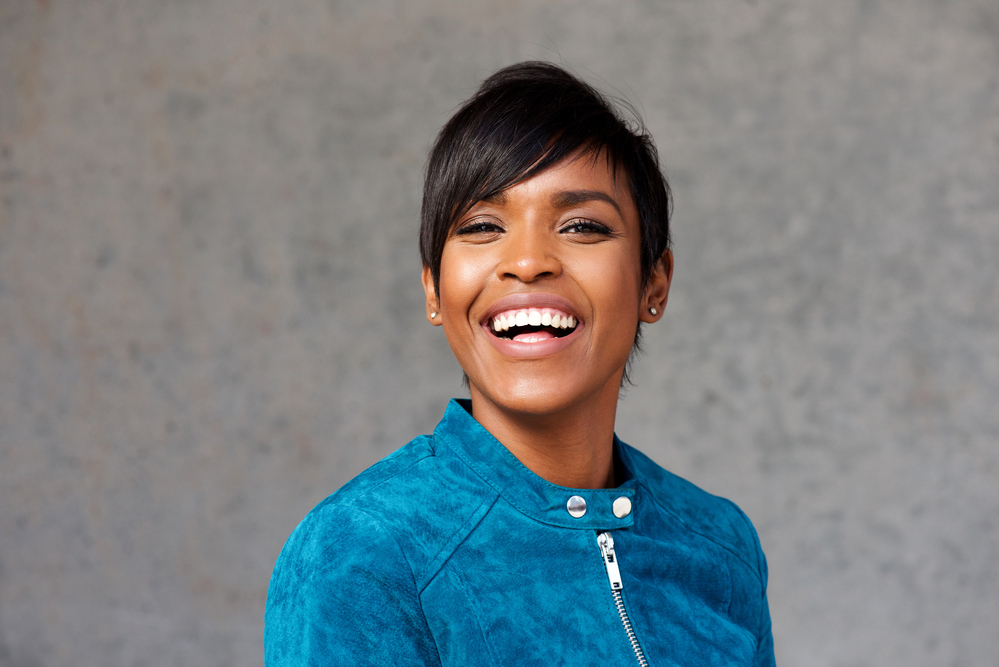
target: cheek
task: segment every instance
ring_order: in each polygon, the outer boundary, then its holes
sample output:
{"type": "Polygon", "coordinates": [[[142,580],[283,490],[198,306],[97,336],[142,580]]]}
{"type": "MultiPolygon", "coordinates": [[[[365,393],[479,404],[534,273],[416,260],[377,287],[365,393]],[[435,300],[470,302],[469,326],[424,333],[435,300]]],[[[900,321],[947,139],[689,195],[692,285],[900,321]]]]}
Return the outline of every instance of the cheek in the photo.
{"type": "Polygon", "coordinates": [[[489,271],[489,263],[483,253],[470,252],[466,249],[446,246],[442,256],[440,275],[440,295],[442,304],[450,317],[464,318],[466,311],[483,287],[489,271]]]}
{"type": "Polygon", "coordinates": [[[612,313],[618,316],[635,316],[640,298],[640,270],[636,261],[629,252],[621,251],[610,253],[599,261],[580,261],[573,268],[573,274],[577,276],[577,280],[587,293],[598,315],[602,312],[612,313]]]}

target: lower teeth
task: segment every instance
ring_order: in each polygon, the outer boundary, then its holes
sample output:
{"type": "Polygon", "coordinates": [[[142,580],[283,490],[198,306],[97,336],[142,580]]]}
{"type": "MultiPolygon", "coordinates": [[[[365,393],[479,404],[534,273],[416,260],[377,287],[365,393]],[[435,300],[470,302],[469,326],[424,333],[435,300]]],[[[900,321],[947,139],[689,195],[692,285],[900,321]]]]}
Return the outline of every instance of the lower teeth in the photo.
{"type": "Polygon", "coordinates": [[[539,332],[546,332],[555,338],[564,337],[572,332],[575,328],[568,328],[564,329],[544,326],[538,326],[534,327],[512,327],[508,330],[493,331],[495,336],[511,340],[520,335],[527,335],[539,332]]]}

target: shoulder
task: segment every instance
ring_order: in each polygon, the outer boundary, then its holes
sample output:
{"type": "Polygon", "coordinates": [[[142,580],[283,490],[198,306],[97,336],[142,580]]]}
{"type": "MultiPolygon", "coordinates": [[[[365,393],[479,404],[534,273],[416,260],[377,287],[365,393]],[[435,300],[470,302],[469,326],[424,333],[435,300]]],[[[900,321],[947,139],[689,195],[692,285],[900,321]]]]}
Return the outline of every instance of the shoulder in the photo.
{"type": "Polygon", "coordinates": [[[766,565],[757,534],[750,520],[736,504],[724,498],[710,494],[694,484],[666,470],[636,449],[622,443],[623,454],[627,457],[641,486],[645,487],[660,508],[686,529],[714,543],[732,554],[757,574],[766,586],[766,565]]]}
{"type": "Polygon", "coordinates": [[[302,521],[289,538],[277,565],[287,565],[287,561],[312,561],[311,567],[336,569],[344,551],[353,545],[376,557],[368,559],[370,569],[404,567],[417,584],[454,536],[483,505],[494,500],[491,490],[434,436],[420,436],[360,474],[317,505],[302,521]]]}
{"type": "Polygon", "coordinates": [[[419,527],[405,523],[415,514],[407,507],[420,504],[419,480],[427,477],[427,469],[437,458],[430,443],[421,437],[367,470],[314,508],[290,535],[275,565],[269,587],[265,611],[264,643],[266,665],[343,664],[438,664],[436,648],[421,608],[417,572],[427,560],[424,551],[442,542],[431,532],[418,541],[419,527]],[[407,493],[417,494],[407,501],[407,493]]]}

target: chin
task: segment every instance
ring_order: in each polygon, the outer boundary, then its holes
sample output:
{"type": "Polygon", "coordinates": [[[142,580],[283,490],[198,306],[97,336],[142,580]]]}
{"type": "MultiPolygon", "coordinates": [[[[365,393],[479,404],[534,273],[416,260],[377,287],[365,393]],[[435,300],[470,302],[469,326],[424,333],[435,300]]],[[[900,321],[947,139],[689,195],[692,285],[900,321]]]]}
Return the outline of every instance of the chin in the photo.
{"type": "MultiPolygon", "coordinates": [[[[473,395],[477,394],[505,411],[537,417],[558,414],[577,407],[605,391],[606,387],[599,387],[586,390],[576,378],[571,379],[561,375],[555,376],[550,375],[540,378],[519,377],[506,382],[498,382],[494,380],[488,383],[488,391],[483,391],[482,386],[471,382],[471,386],[475,388],[473,395]]],[[[615,401],[620,381],[619,376],[615,383],[612,379],[615,401]]]]}

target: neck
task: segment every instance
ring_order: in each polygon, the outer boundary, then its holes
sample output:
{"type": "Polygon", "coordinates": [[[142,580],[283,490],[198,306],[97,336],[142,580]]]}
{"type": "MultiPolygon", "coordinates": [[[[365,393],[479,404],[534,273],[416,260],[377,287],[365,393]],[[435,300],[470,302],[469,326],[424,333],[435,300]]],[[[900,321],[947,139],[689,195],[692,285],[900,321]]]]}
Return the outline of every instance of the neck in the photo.
{"type": "Polygon", "coordinates": [[[510,410],[490,399],[471,386],[473,417],[510,451],[527,468],[550,483],[571,488],[609,488],[615,485],[613,439],[619,384],[614,384],[591,398],[555,412],[540,414],[510,410]]]}

